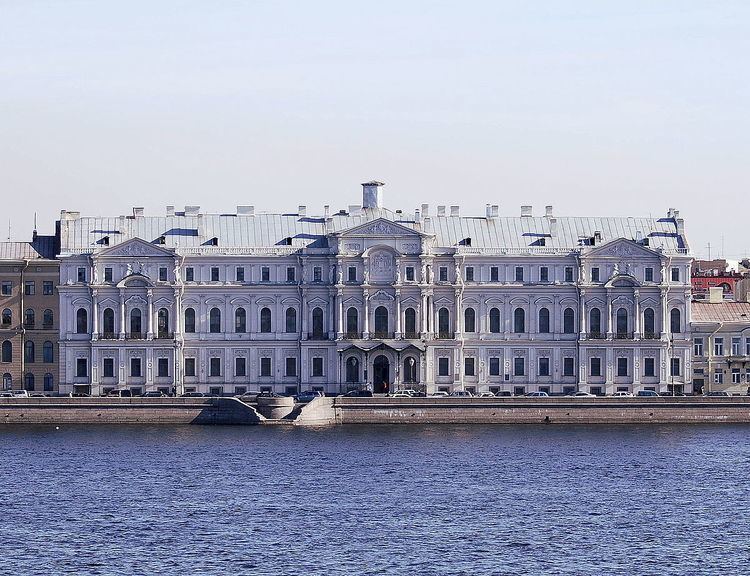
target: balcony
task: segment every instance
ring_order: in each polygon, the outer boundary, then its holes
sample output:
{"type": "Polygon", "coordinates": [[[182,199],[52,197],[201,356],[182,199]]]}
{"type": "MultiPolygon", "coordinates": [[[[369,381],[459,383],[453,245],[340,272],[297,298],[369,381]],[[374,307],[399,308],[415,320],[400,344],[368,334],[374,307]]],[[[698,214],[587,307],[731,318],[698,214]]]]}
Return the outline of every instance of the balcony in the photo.
{"type": "Polygon", "coordinates": [[[129,340],[145,340],[146,338],[146,333],[140,332],[131,332],[126,335],[126,339],[129,340]]]}
{"type": "Polygon", "coordinates": [[[651,340],[656,340],[660,339],[660,334],[655,332],[644,332],[642,335],[642,339],[651,340]]]}
{"type": "Polygon", "coordinates": [[[345,334],[345,338],[348,339],[360,339],[362,338],[362,334],[361,332],[347,331],[345,334]]]}
{"type": "Polygon", "coordinates": [[[606,335],[604,333],[600,332],[596,331],[598,332],[590,332],[587,334],[587,338],[593,340],[597,340],[606,339],[606,335]]]}
{"type": "Polygon", "coordinates": [[[157,339],[174,339],[174,333],[172,332],[159,332],[155,335],[157,339]]]}
{"type": "Polygon", "coordinates": [[[308,333],[308,340],[319,341],[324,341],[329,339],[329,337],[328,333],[324,332],[311,332],[313,333],[308,333]]]}
{"type": "Polygon", "coordinates": [[[42,328],[45,330],[50,330],[54,328],[54,327],[53,323],[43,323],[42,328]]]}
{"type": "Polygon", "coordinates": [[[373,333],[372,338],[377,339],[393,339],[394,337],[394,332],[389,332],[377,331],[373,333]]]}
{"type": "Polygon", "coordinates": [[[419,339],[421,335],[417,332],[405,332],[403,335],[404,339],[408,339],[410,340],[415,339],[419,339]]]}
{"type": "Polygon", "coordinates": [[[35,329],[35,323],[33,322],[24,322],[23,327],[27,330],[31,330],[35,329]]]}
{"type": "Polygon", "coordinates": [[[635,333],[631,332],[616,332],[614,335],[614,339],[621,340],[633,339],[635,333]]]}
{"type": "Polygon", "coordinates": [[[439,339],[453,339],[454,337],[454,332],[447,332],[441,331],[436,334],[436,338],[439,339]]]}
{"type": "Polygon", "coordinates": [[[104,332],[99,335],[99,339],[106,340],[118,340],[119,338],[119,334],[114,332],[104,332]]]}

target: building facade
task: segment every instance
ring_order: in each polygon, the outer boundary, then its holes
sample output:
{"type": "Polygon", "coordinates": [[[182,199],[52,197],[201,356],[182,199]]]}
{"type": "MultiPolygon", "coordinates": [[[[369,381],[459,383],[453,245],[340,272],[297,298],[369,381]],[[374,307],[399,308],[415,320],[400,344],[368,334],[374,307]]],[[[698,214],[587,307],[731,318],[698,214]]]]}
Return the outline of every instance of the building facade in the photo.
{"type": "Polygon", "coordinates": [[[427,204],[409,214],[383,208],[381,183],[365,183],[362,204],[312,217],[302,205],[295,214],[256,214],[253,207],[241,206],[231,215],[201,214],[198,207],[168,208],[166,216],[147,216],[137,207],[129,217],[91,218],[63,210],[60,222],[61,390],[100,393],[115,387],[182,392],[192,390],[226,394],[261,389],[285,393],[314,387],[331,393],[364,386],[380,393],[402,387],[451,391],[455,390],[564,393],[579,389],[599,393],[643,389],[691,391],[690,255],[682,218],[672,209],[665,218],[558,218],[548,206],[544,217],[535,217],[526,205],[518,217],[500,216],[498,206],[488,205],[485,216],[463,217],[458,206],[438,206],[434,215],[427,204]]]}
{"type": "Polygon", "coordinates": [[[59,301],[57,288],[59,280],[59,261],[55,260],[56,244],[54,236],[39,236],[35,235],[33,242],[0,242],[0,374],[2,378],[2,389],[24,389],[28,391],[52,394],[58,392],[58,377],[59,301]]]}

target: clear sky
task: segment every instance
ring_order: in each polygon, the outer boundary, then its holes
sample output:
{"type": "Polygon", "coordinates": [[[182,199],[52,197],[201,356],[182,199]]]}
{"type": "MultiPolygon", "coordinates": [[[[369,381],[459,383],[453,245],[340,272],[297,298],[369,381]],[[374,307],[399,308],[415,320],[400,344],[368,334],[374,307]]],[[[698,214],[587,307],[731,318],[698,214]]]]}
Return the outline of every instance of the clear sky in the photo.
{"type": "Polygon", "coordinates": [[[461,204],[463,214],[483,214],[485,203],[498,203],[502,214],[518,215],[520,204],[532,204],[537,215],[550,203],[559,215],[663,215],[670,206],[681,210],[694,251],[704,257],[710,241],[713,256],[735,257],[750,254],[744,202],[750,189],[750,64],[750,3],[746,1],[635,0],[465,1],[309,1],[305,2],[0,0],[0,230],[4,239],[11,219],[14,239],[28,238],[36,210],[41,232],[51,232],[62,208],[93,214],[127,214],[134,205],[162,215],[166,205],[200,204],[205,211],[232,212],[236,204],[254,204],[257,210],[294,211],[299,203],[316,213],[326,203],[337,209],[361,201],[361,181],[384,180],[387,206],[410,211],[420,204],[461,204]]]}

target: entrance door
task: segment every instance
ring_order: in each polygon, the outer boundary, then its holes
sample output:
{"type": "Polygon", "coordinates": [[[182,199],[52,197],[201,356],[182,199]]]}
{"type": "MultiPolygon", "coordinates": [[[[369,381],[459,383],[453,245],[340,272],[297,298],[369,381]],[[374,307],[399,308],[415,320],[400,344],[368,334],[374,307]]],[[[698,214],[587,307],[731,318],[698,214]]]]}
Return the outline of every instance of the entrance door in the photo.
{"type": "Polygon", "coordinates": [[[375,358],[373,365],[373,388],[375,393],[387,393],[389,390],[389,374],[390,370],[389,361],[386,356],[380,355],[375,358]]]}

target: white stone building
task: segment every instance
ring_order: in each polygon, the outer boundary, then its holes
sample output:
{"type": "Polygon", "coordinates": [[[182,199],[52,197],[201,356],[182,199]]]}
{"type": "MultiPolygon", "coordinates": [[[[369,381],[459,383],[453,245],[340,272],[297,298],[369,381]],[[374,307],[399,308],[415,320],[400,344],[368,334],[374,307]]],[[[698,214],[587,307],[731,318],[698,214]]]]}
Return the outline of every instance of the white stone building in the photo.
{"type": "Polygon", "coordinates": [[[672,209],[665,218],[556,218],[550,206],[543,217],[533,217],[531,207],[522,206],[520,216],[500,216],[498,205],[488,205],[485,216],[461,217],[458,206],[438,206],[434,214],[426,204],[408,214],[382,207],[382,183],[364,183],[363,205],[310,217],[302,205],[296,214],[257,214],[251,206],[238,206],[235,215],[200,214],[198,206],[156,217],[135,208],[132,217],[81,217],[79,213],[62,211],[60,224],[61,262],[60,390],[103,392],[109,388],[198,390],[226,394],[265,388],[284,393],[315,387],[331,393],[366,386],[378,392],[400,387],[453,390],[566,393],[578,389],[600,393],[647,388],[665,391],[672,383],[690,392],[690,256],[682,218],[672,209]]]}

